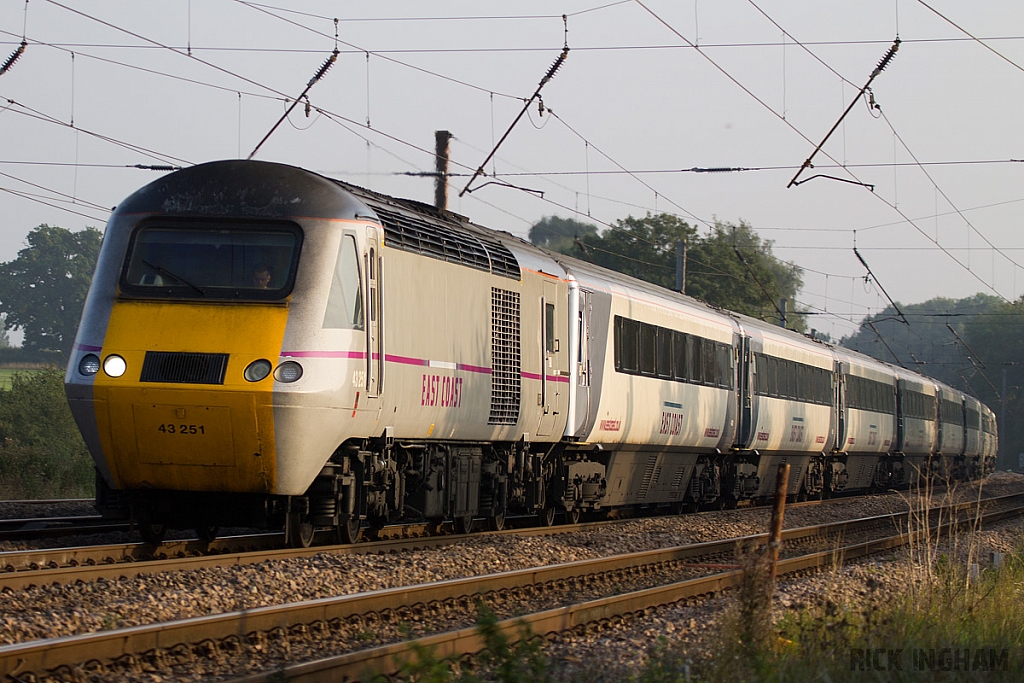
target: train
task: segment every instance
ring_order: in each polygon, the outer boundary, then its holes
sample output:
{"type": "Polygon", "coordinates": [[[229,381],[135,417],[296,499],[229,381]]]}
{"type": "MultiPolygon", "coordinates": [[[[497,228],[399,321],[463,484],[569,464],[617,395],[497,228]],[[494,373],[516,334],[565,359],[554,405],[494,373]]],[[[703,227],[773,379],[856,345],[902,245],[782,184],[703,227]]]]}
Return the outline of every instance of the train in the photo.
{"type": "Polygon", "coordinates": [[[65,377],[66,395],[97,469],[96,505],[102,513],[130,515],[146,541],[159,542],[167,529],[193,529],[204,539],[227,527],[283,529],[290,546],[308,547],[317,531],[333,531],[337,542],[353,543],[363,530],[407,520],[501,529],[510,517],[532,516],[543,526],[618,511],[682,512],[739,505],[771,496],[779,463],[791,465],[787,496],[803,498],[913,486],[935,477],[973,479],[993,470],[998,441],[994,413],[977,399],[929,377],[539,247],[428,204],[391,197],[296,167],[263,161],[224,160],[176,170],[141,188],[116,207],[109,220],[65,377]]]}

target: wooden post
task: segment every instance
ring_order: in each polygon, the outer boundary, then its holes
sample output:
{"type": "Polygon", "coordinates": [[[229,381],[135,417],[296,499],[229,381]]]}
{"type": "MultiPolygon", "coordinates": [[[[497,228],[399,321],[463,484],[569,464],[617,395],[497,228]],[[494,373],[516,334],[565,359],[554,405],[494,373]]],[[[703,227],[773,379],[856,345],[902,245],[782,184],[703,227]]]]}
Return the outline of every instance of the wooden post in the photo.
{"type": "Polygon", "coordinates": [[[776,490],[770,525],[769,541],[770,563],[770,582],[774,587],[777,563],[781,546],[781,539],[784,513],[787,494],[790,464],[784,463],[779,465],[776,481],[776,490]]]}
{"type": "Polygon", "coordinates": [[[448,209],[448,197],[449,157],[450,153],[449,141],[454,136],[447,130],[437,130],[435,134],[435,206],[440,209],[448,209]]]}

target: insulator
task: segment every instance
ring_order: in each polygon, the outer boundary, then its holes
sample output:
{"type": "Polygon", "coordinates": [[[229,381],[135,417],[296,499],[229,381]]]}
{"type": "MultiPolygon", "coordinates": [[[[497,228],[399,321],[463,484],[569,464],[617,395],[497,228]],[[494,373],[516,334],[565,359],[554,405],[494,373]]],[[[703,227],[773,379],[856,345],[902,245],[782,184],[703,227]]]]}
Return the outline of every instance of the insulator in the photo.
{"type": "Polygon", "coordinates": [[[7,72],[21,56],[24,52],[27,46],[27,42],[23,40],[16,50],[0,67],[0,75],[1,75],[7,72]]]}
{"type": "Polygon", "coordinates": [[[878,64],[872,75],[876,75],[886,68],[894,57],[899,48],[901,42],[899,38],[896,38],[893,45],[878,64]]]}
{"type": "Polygon", "coordinates": [[[567,57],[569,50],[570,49],[566,47],[552,65],[541,82],[541,86],[553,77],[561,67],[567,57]]]}
{"type": "Polygon", "coordinates": [[[313,85],[316,81],[320,80],[333,65],[339,55],[339,51],[335,49],[332,54],[319,69],[307,85],[313,85]]]}

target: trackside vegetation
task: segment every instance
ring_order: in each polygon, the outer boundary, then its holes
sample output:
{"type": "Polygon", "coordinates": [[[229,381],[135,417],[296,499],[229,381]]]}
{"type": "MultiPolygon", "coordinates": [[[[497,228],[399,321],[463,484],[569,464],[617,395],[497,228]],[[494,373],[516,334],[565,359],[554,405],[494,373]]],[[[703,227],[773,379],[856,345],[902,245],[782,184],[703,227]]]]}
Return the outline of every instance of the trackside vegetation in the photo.
{"type": "Polygon", "coordinates": [[[1024,615],[1020,608],[1024,594],[1024,544],[1017,552],[1008,554],[1001,567],[989,568],[977,575],[940,553],[930,567],[908,566],[911,581],[903,594],[843,605],[822,594],[819,605],[788,611],[773,622],[765,552],[750,548],[738,559],[747,572],[710,643],[692,652],[663,638],[651,644],[645,665],[631,675],[602,669],[562,676],[545,660],[540,639],[524,626],[515,643],[495,629],[496,617],[481,606],[478,629],[488,649],[471,661],[440,658],[427,648],[418,648],[398,679],[434,683],[538,683],[551,680],[584,682],[620,680],[632,683],[795,683],[824,680],[832,683],[893,682],[1019,682],[1024,674],[1024,615]]]}
{"type": "Polygon", "coordinates": [[[0,392],[0,499],[93,497],[95,484],[93,463],[68,407],[63,386],[64,371],[52,366],[43,369],[13,374],[10,378],[10,389],[0,392]]]}
{"type": "MultiPolygon", "coordinates": [[[[910,683],[940,681],[1019,681],[1024,673],[1024,617],[1020,610],[1024,577],[1024,555],[1017,551],[1000,569],[990,569],[973,580],[967,569],[941,554],[929,578],[918,576],[905,593],[894,600],[862,604],[837,604],[827,599],[814,607],[787,613],[775,624],[773,641],[756,646],[742,639],[743,629],[734,621],[723,629],[719,655],[702,666],[694,680],[781,683],[785,681],[831,681],[835,683],[870,681],[904,681],[910,683]]],[[[679,676],[659,679],[666,682],[684,680],[679,676]]]]}

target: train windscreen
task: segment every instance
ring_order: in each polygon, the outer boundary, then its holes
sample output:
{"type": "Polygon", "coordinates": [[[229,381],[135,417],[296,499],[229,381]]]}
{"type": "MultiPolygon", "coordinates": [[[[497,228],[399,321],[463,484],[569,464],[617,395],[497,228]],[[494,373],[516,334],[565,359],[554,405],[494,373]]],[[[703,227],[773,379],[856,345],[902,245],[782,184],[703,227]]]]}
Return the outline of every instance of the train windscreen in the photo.
{"type": "Polygon", "coordinates": [[[132,236],[121,278],[122,293],[147,297],[246,300],[278,300],[291,293],[302,239],[301,229],[292,224],[172,225],[158,223],[141,225],[132,236]]]}

